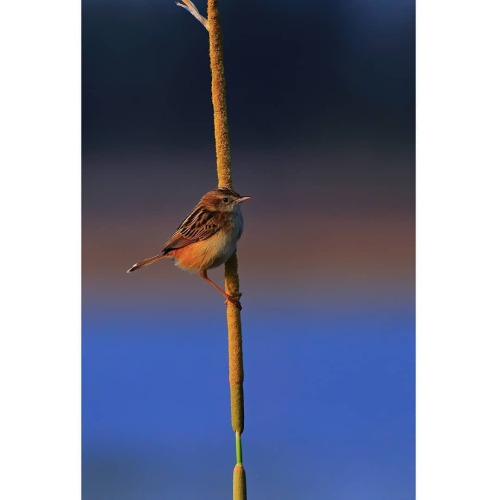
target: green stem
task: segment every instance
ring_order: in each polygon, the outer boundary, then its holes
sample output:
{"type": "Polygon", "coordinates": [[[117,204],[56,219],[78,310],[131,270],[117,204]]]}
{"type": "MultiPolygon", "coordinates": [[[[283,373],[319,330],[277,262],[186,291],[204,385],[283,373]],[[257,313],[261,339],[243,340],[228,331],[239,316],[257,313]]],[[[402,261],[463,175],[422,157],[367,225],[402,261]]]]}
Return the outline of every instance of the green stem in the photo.
{"type": "Polygon", "coordinates": [[[240,465],[242,465],[242,449],[241,434],[238,432],[235,433],[236,447],[236,463],[240,465]]]}

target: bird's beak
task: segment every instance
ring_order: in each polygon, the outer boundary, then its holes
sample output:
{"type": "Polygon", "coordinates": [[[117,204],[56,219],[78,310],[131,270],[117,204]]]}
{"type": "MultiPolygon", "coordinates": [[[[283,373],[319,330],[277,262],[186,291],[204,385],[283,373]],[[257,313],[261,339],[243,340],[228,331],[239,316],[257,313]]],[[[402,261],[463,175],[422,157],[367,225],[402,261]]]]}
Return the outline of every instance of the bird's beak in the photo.
{"type": "Polygon", "coordinates": [[[249,196],[243,196],[238,199],[237,200],[238,203],[241,203],[251,199],[251,197],[249,196]]]}

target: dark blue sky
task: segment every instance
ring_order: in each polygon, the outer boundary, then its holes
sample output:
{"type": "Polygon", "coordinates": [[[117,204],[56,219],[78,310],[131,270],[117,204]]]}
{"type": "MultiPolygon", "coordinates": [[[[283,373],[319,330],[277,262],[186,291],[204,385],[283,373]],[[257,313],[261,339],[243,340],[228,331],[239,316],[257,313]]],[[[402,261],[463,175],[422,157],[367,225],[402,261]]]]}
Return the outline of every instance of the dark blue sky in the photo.
{"type": "MultiPolygon", "coordinates": [[[[369,0],[353,1],[286,2],[258,1],[222,2],[220,6],[225,40],[225,65],[228,84],[228,107],[233,145],[273,144],[287,146],[298,141],[302,144],[331,144],[332,140],[379,140],[413,142],[414,128],[414,49],[415,45],[413,1],[374,2],[369,0]]],[[[168,0],[157,0],[125,2],[86,0],[83,4],[83,109],[84,151],[110,142],[167,146],[191,146],[194,139],[198,148],[211,147],[211,125],[210,78],[207,51],[207,32],[192,17],[168,0]]]]}

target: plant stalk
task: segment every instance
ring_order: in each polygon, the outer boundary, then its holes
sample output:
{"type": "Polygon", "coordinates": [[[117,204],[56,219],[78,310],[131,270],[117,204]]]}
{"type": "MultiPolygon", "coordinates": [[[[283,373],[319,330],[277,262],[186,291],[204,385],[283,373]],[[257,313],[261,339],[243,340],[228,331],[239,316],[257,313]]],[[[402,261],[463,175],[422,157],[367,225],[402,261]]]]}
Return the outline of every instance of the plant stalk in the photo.
{"type": "MultiPolygon", "coordinates": [[[[231,162],[227,113],[225,78],[224,74],[222,33],[217,0],[208,0],[207,16],[209,37],[209,51],[212,80],[211,86],[214,115],[214,127],[218,186],[232,188],[231,162]]],[[[233,473],[233,500],[246,500],[246,479],[242,454],[241,437],[244,427],[243,366],[241,319],[240,310],[229,301],[227,307],[229,378],[231,404],[231,420],[236,442],[236,463],[233,473]]],[[[225,263],[225,286],[227,294],[236,295],[239,291],[239,283],[237,257],[236,253],[225,263]]]]}

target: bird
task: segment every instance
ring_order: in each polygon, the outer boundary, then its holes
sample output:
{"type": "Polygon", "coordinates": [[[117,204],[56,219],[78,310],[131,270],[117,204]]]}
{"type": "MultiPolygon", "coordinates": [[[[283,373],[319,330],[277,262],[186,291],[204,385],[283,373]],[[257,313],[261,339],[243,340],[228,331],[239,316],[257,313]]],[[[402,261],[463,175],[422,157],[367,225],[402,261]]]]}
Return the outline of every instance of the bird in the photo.
{"type": "Polygon", "coordinates": [[[240,299],[241,294],[231,295],[226,292],[208,277],[207,270],[215,268],[223,264],[233,255],[236,250],[237,243],[243,233],[243,219],[240,204],[252,198],[248,196],[241,196],[231,188],[223,187],[207,192],[181,223],[166,243],[162,251],[158,254],[135,263],[126,273],[130,273],[166,258],[173,259],[176,266],[190,272],[197,272],[201,278],[209,283],[226,298],[226,305],[229,301],[241,309],[240,299]]]}

